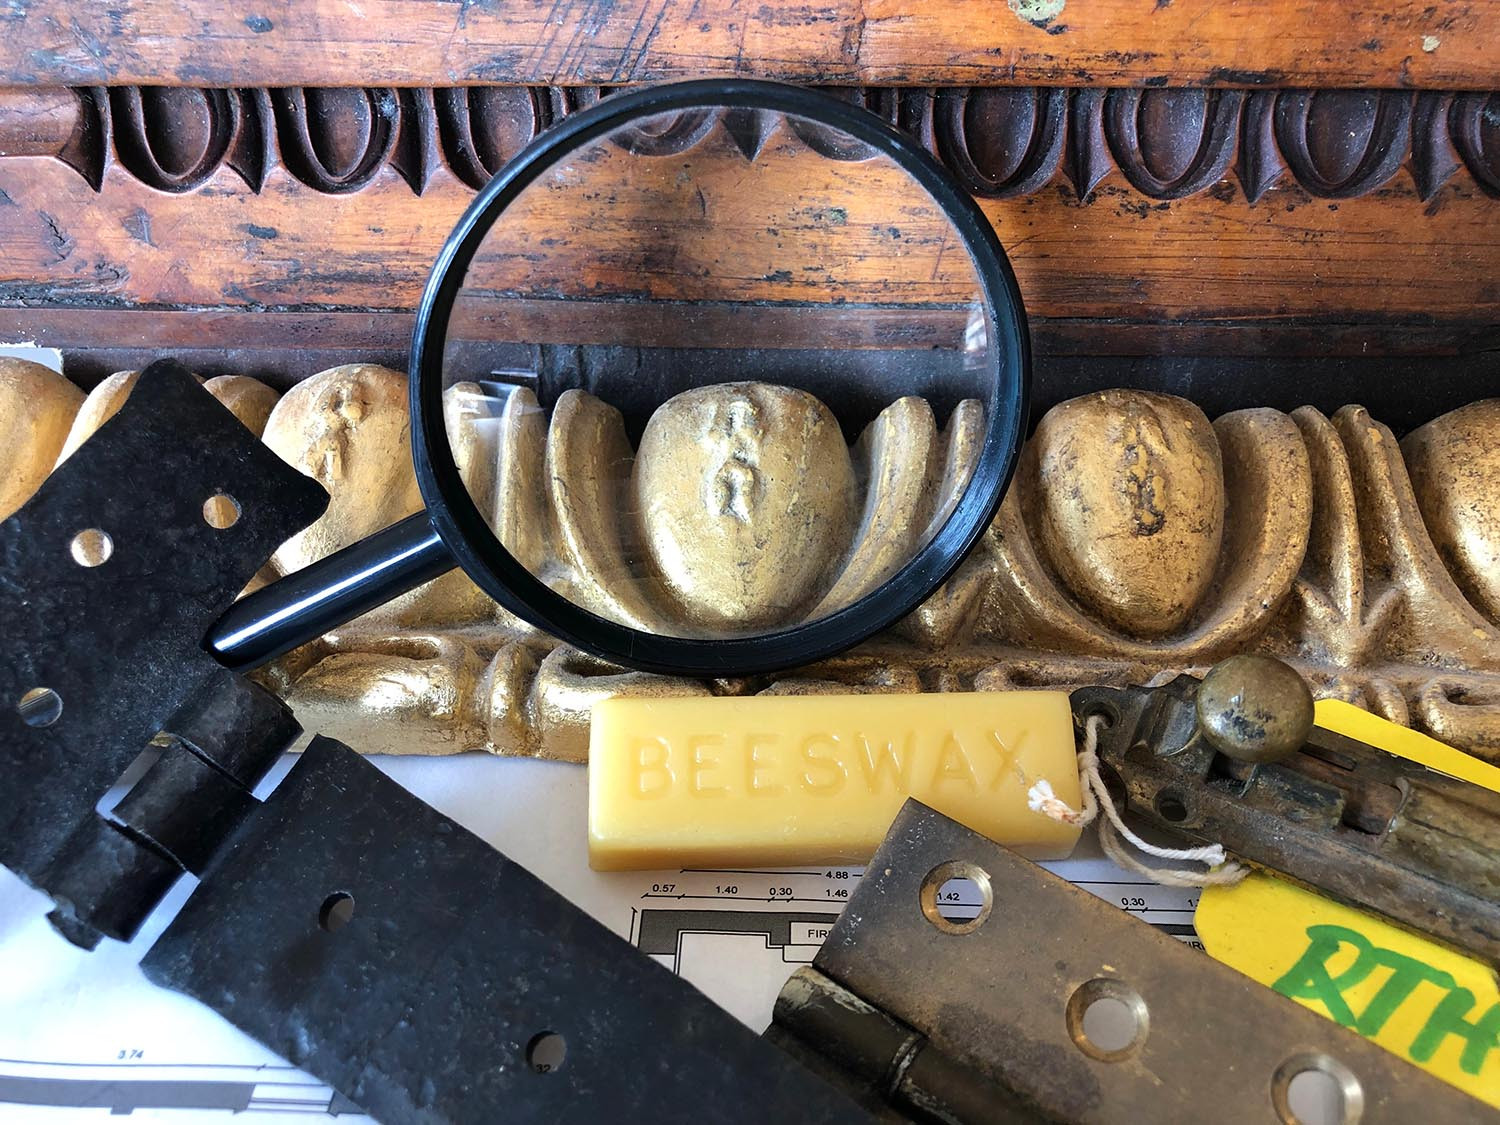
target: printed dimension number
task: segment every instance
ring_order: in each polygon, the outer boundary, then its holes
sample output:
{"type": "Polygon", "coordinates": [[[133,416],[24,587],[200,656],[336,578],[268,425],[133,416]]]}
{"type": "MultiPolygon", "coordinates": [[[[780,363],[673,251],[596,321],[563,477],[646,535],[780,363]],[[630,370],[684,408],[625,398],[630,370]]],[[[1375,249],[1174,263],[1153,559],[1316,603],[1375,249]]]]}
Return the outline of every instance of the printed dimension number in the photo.
{"type": "Polygon", "coordinates": [[[859,869],[825,868],[826,869],[738,871],[718,870],[682,872],[675,881],[656,881],[642,894],[642,898],[668,898],[682,900],[717,900],[818,903],[842,903],[850,897],[851,886],[863,874],[859,869]]]}

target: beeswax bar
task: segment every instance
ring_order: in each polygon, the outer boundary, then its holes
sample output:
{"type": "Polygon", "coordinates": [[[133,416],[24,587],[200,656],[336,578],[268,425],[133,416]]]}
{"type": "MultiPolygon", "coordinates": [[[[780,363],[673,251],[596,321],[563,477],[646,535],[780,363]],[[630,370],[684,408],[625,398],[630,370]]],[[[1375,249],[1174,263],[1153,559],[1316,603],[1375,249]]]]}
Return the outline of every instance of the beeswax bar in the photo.
{"type": "Polygon", "coordinates": [[[589,823],[591,866],[598,870],[670,867],[748,867],[790,864],[863,864],[870,857],[909,796],[1032,858],[1060,858],[1071,852],[1080,832],[1029,810],[1026,793],[1042,777],[1075,809],[1081,800],[1069,698],[1059,691],[997,693],[608,700],[594,706],[591,725],[589,823]]]}

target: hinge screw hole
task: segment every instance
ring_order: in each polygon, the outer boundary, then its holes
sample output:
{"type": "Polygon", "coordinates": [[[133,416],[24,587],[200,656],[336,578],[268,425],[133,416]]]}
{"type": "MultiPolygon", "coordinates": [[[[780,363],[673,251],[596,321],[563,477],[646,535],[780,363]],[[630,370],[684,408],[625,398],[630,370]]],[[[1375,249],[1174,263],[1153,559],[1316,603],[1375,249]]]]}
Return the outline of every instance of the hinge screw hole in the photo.
{"type": "Polygon", "coordinates": [[[1117,1062],[1132,1055],[1145,1040],[1149,1025],[1149,1011],[1143,998],[1126,984],[1114,978],[1096,978],[1081,985],[1068,1000],[1065,1015],[1070,1038],[1086,1054],[1103,1062],[1117,1062]]]}
{"type": "Polygon", "coordinates": [[[341,929],[352,920],[355,908],[354,896],[347,892],[341,891],[328,895],[320,908],[318,918],[320,927],[326,932],[333,933],[341,929]]]}
{"type": "Polygon", "coordinates": [[[1189,810],[1182,795],[1172,790],[1167,790],[1158,794],[1154,803],[1157,814],[1164,820],[1174,824],[1184,822],[1189,817],[1189,810]]]}
{"type": "Polygon", "coordinates": [[[945,933],[960,935],[976,931],[988,918],[993,907],[993,893],[988,873],[974,863],[956,860],[938,865],[927,874],[919,890],[920,908],[930,923],[945,933]]]}
{"type": "Polygon", "coordinates": [[[52,689],[45,687],[36,687],[23,694],[17,702],[17,709],[23,721],[29,726],[37,728],[52,726],[60,717],[63,709],[63,699],[52,689]]]}
{"type": "Polygon", "coordinates": [[[114,545],[112,539],[107,533],[97,528],[89,528],[78,532],[70,541],[70,554],[75,563],[82,567],[89,568],[97,567],[107,562],[113,553],[114,545]]]}
{"type": "Polygon", "coordinates": [[[1272,1079],[1272,1101],[1278,1117],[1289,1125],[1352,1125],[1360,1119],[1364,1106],[1364,1094],[1358,1078],[1349,1068],[1331,1056],[1318,1052],[1310,1052],[1290,1058],[1278,1068],[1272,1079]]]}
{"type": "Polygon", "coordinates": [[[565,1060],[567,1051],[565,1038],[561,1034],[551,1031],[544,1031],[533,1036],[528,1043],[526,1049],[526,1064],[535,1072],[541,1074],[549,1073],[560,1068],[565,1060]]]}
{"type": "Polygon", "coordinates": [[[242,511],[238,502],[225,493],[218,493],[206,500],[202,509],[204,521],[217,530],[225,530],[235,525],[240,519],[242,511]]]}

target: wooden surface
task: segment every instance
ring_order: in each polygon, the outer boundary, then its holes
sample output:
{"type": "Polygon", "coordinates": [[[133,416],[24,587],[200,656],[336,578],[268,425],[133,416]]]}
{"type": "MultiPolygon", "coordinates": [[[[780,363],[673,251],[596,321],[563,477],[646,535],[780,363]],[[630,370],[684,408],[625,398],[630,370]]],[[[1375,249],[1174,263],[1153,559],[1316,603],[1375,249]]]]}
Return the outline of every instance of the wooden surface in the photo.
{"type": "Polygon", "coordinates": [[[1487,88],[1493,82],[1500,18],[1497,0],[1393,0],[1377,5],[1347,0],[961,0],[839,0],[817,5],[788,0],[745,5],[727,0],[243,0],[225,4],[168,5],[150,0],[13,0],[0,6],[0,85],[168,84],[218,86],[254,81],[268,86],[413,85],[488,83],[618,84],[715,74],[751,74],[809,83],[1145,85],[1162,84],[1487,88]]]}
{"type": "MultiPolygon", "coordinates": [[[[93,366],[133,363],[158,345],[205,356],[240,349],[235,371],[264,361],[291,378],[303,367],[289,347],[332,359],[369,352],[400,363],[408,318],[443,240],[478,188],[542,129],[624,83],[697,74],[751,73],[827,85],[914,136],[979,200],[1016,269],[1043,357],[1150,357],[1149,369],[1111,367],[1109,378],[1211,394],[1191,357],[1242,357],[1213,378],[1244,379],[1259,355],[1283,356],[1289,380],[1364,378],[1352,366],[1322,372],[1311,357],[1455,356],[1442,371],[1494,394],[1500,283],[1500,100],[1495,60],[1500,3],[1385,4],[1171,0],[957,0],[944,4],[735,5],[723,0],[526,4],[492,0],[312,0],[232,6],[0,1],[0,334],[95,352],[93,366]]],[[[875,311],[796,323],[784,340],[882,347],[951,341],[952,325],[906,316],[905,305],[963,303],[972,287],[928,215],[880,223],[892,187],[835,136],[744,111],[704,111],[630,133],[637,172],[603,177],[616,190],[587,204],[549,196],[493,265],[484,287],[573,300],[628,294],[723,302],[853,302],[875,311]],[[720,181],[702,200],[675,178],[717,158],[720,181]],[[806,194],[800,213],[776,215],[774,194],[806,194]],[[834,199],[837,182],[862,184],[854,207],[834,199]]],[[[554,340],[639,343],[672,335],[673,304],[622,321],[544,301],[479,305],[475,334],[554,340]]],[[[742,330],[747,319],[682,316],[706,335],[742,330]]],[[[1088,385],[1090,371],[1058,368],[1060,385],[1088,385]]]]}
{"type": "MultiPolygon", "coordinates": [[[[1221,187],[1178,200],[1149,201],[1111,171],[1084,203],[1062,179],[1023,197],[982,201],[1016,269],[1028,307],[1038,317],[1226,321],[1290,317],[1395,322],[1437,318],[1492,324],[1500,314],[1500,233],[1495,202],[1466,179],[1454,178],[1423,205],[1401,181],[1344,201],[1317,199],[1297,185],[1276,186],[1252,207],[1226,178],[1221,187]]],[[[73,169],[49,157],[16,157],[0,163],[0,304],[127,307],[141,305],[249,309],[411,309],[445,236],[472,196],[468,188],[439,168],[419,198],[392,167],[381,168],[363,191],[339,195],[319,194],[280,168],[271,169],[259,194],[249,193],[236,172],[221,166],[193,193],[156,192],[113,164],[98,195],[73,169]]],[[[599,245],[588,233],[562,224],[548,253],[580,255],[599,245]]],[[[765,271],[757,296],[774,299],[794,282],[777,281],[774,269],[765,271]]]]}
{"type": "MultiPolygon", "coordinates": [[[[365,311],[208,309],[70,306],[25,307],[0,305],[0,339],[28,339],[45,348],[136,358],[86,369],[106,373],[132,366],[154,349],[217,356],[204,370],[219,373],[254,373],[261,363],[275,385],[285,385],[321,368],[354,359],[323,359],[323,355],[378,357],[378,362],[404,369],[415,318],[410,310],[365,311]]],[[[1030,323],[1034,353],[1069,360],[1106,354],[1122,360],[1215,356],[1228,365],[1272,357],[1291,362],[1379,358],[1414,370],[1425,360],[1446,363],[1464,356],[1482,358],[1500,352],[1500,323],[1444,322],[1423,318],[1380,324],[1342,322],[1336,319],[1291,317],[1211,322],[1066,319],[1031,316],[1030,323]]],[[[556,312],[520,303],[518,334],[532,329],[532,318],[556,312]]],[[[887,310],[891,322],[910,310],[887,310]]],[[[613,342],[632,347],[641,341],[626,339],[613,342]]]]}
{"type": "MultiPolygon", "coordinates": [[[[1137,355],[1152,324],[1304,323],[1489,328],[1500,304],[1500,94],[1339,90],[1027,89],[862,89],[845,92],[915,136],[979,198],[1011,257],[1033,317],[1077,323],[1102,320],[1099,349],[1137,355]]],[[[108,91],[0,90],[0,306],[46,306],[410,311],[442,241],[478,186],[547,124],[600,96],[596,89],[543,87],[269,90],[116,87],[108,91]]],[[[540,192],[484,287],[583,296],[644,290],[677,300],[948,302],[966,300],[973,288],[930,215],[879,173],[882,163],[805,124],[738,111],[689,113],[634,130],[603,150],[596,192],[540,192]]]]}
{"type": "MultiPolygon", "coordinates": [[[[837,93],[906,132],[936,156],[968,191],[989,199],[1034,193],[1062,175],[1083,198],[1113,169],[1148,199],[1175,199],[1223,187],[1227,175],[1251,204],[1279,182],[1294,181],[1315,196],[1338,199],[1362,195],[1392,182],[1405,182],[1424,201],[1455,176],[1500,199],[1500,93],[1345,89],[1244,91],[1180,87],[1076,89],[1059,87],[845,88],[837,93]]],[[[524,86],[393,90],[381,87],[200,89],[180,87],[0,88],[0,156],[53,155],[98,189],[103,169],[114,162],[151,188],[170,193],[191,192],[226,165],[256,194],[272,167],[280,166],[306,186],[331,196],[363,190],[389,165],[420,195],[439,167],[476,190],[538,132],[607,94],[599,88],[524,86]]],[[[791,143],[839,162],[865,160],[870,151],[833,130],[764,113],[708,106],[624,127],[616,139],[633,153],[665,157],[688,153],[726,135],[747,161],[769,144],[791,143]]]]}

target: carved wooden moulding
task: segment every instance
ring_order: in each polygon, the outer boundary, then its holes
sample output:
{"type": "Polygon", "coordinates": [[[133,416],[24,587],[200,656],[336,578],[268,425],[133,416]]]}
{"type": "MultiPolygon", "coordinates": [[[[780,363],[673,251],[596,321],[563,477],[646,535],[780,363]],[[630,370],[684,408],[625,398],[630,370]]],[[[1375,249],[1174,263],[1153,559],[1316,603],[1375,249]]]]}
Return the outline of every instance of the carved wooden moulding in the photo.
{"type": "MultiPolygon", "coordinates": [[[[1497,761],[1500,753],[1500,399],[1476,402],[1434,420],[1401,440],[1362,408],[1235,411],[1212,421],[1185,399],[1143,391],[1110,391],[1065,402],[1040,420],[1003,507],[982,544],[928,602],[889,633],[843,656],[778,677],[706,682],[661,678],[607,666],[555,642],[502,612],[458,572],[439,579],[291,655],[264,674],[309,725],[376,752],[443,753],[472,749],[582,759],[591,704],[608,694],[730,694],[841,691],[907,692],[1142,683],[1243,651],[1273,652],[1299,667],[1319,696],[1343,698],[1497,761]]],[[[419,508],[408,455],[405,376],[377,366],[349,365],[316,374],[281,396],[249,378],[218,378],[207,385],[287,460],[320,480],[333,496],[327,515],[280,550],[261,581],[298,568],[419,508]]],[[[494,497],[497,529],[513,550],[600,611],[619,612],[620,593],[588,552],[556,529],[586,523],[589,513],[560,511],[571,473],[588,470],[567,449],[598,448],[599,431],[619,428],[609,409],[593,399],[485,445],[456,400],[449,413],[471,488],[494,497]],[[592,426],[590,442],[579,444],[576,426],[592,426]]],[[[0,518],[20,505],[55,463],[114,411],[132,384],[129,374],[112,377],[87,396],[40,366],[0,360],[1,457],[0,518]]],[[[874,422],[889,432],[855,446],[856,459],[880,447],[922,479],[931,450],[958,440],[964,421],[934,419],[919,400],[903,399],[874,422]]],[[[794,537],[798,559],[758,570],[760,579],[807,585],[818,570],[836,580],[860,549],[857,538],[810,544],[794,537]]],[[[700,534],[681,580],[715,604],[714,577],[734,568],[743,540],[700,534]]],[[[618,455],[696,463],[670,448],[632,451],[620,429],[618,455]]],[[[886,529],[907,534],[932,505],[916,491],[909,516],[886,529]]],[[[830,453],[819,448],[797,462],[812,482],[830,453]]],[[[761,604],[799,600],[802,593],[756,588],[761,604]]],[[[688,432],[665,423],[653,441],[689,440],[688,432]]],[[[828,487],[858,491],[861,471],[828,487]]]]}
{"type": "MultiPolygon", "coordinates": [[[[1487,194],[1500,196],[1500,93],[1378,90],[1239,90],[1160,87],[1145,88],[840,88],[831,92],[857,101],[918,136],[978,197],[1011,198],[1035,192],[1062,177],[1082,200],[1116,167],[1139,194],[1167,201],[1210,190],[1231,191],[1225,177],[1234,175],[1246,200],[1253,203],[1279,182],[1293,181],[1313,196],[1335,199],[1365,195],[1395,179],[1404,164],[1417,197],[1427,200],[1459,173],[1487,194]]],[[[485,86],[429,89],[363,88],[214,89],[124,86],[69,89],[0,89],[0,155],[48,155],[64,160],[98,191],[111,161],[157,191],[184,192],[202,187],[221,166],[233,169],[255,193],[275,165],[315,191],[337,195],[367,188],[386,165],[394,169],[420,195],[439,170],[476,189],[538,132],[562,116],[607,94],[609,87],[485,86]]],[[[670,125],[619,137],[632,151],[669,155],[686,151],[722,127],[751,159],[780,124],[750,110],[680,114],[670,125]]],[[[870,154],[810,125],[800,125],[797,137],[811,149],[834,160],[862,160],[870,154]]]]}

